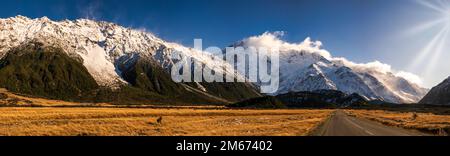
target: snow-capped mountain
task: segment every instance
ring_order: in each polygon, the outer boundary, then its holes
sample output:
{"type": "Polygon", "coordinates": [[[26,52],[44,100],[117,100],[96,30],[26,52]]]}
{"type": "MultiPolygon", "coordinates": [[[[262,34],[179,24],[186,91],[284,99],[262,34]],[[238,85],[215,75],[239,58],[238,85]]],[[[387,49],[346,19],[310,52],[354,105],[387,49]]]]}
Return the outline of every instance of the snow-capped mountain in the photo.
{"type": "Polygon", "coordinates": [[[99,84],[103,86],[116,86],[122,83],[127,83],[120,76],[121,71],[116,67],[128,62],[132,62],[136,55],[143,57],[148,57],[158,62],[163,68],[168,70],[173,65],[174,61],[172,56],[174,51],[178,51],[185,56],[189,56],[198,61],[203,63],[207,66],[212,66],[216,64],[227,64],[218,60],[212,60],[210,56],[202,55],[203,52],[174,43],[167,42],[159,38],[148,32],[141,31],[123,27],[112,23],[81,19],[73,21],[68,20],[60,21],[53,21],[45,17],[35,19],[31,19],[23,16],[18,16],[5,19],[0,19],[0,59],[10,49],[30,41],[37,41],[62,48],[69,56],[81,58],[84,65],[99,84]]]}
{"type": "MultiPolygon", "coordinates": [[[[82,92],[86,92],[87,96],[101,96],[110,95],[110,91],[103,91],[107,88],[118,91],[120,95],[126,95],[133,91],[134,99],[141,100],[146,98],[152,101],[161,101],[172,99],[177,95],[179,101],[203,102],[204,99],[211,101],[230,102],[260,95],[254,86],[247,83],[184,83],[180,84],[173,82],[170,76],[170,69],[179,59],[173,56],[191,57],[197,63],[202,63],[207,67],[222,65],[227,73],[230,66],[223,60],[214,59],[202,51],[165,41],[148,32],[123,27],[112,23],[95,21],[86,19],[53,21],[45,17],[33,19],[22,16],[0,19],[0,61],[4,58],[4,65],[19,72],[23,66],[32,66],[43,71],[27,71],[26,78],[16,82],[16,78],[4,79],[2,86],[20,92],[26,89],[28,94],[39,93],[38,96],[44,96],[54,98],[65,98],[66,96],[59,95],[55,96],[46,94],[51,93],[59,94],[58,89],[55,85],[65,86],[65,83],[79,81],[70,75],[58,76],[54,74],[68,73],[73,74],[80,73],[85,78],[86,76],[76,63],[70,65],[80,70],[76,71],[62,68],[60,73],[55,72],[55,67],[47,63],[43,65],[21,63],[12,61],[26,57],[32,61],[43,60],[40,56],[29,55],[25,56],[16,55],[9,52],[25,51],[45,53],[57,51],[61,51],[84,66],[89,74],[101,88],[97,88],[93,85],[86,87],[81,84],[70,84],[74,89],[70,96],[78,99],[83,96],[82,92]],[[30,86],[37,84],[27,78],[36,79],[40,86],[39,91],[30,86]],[[120,93],[124,86],[133,88],[124,93],[120,93]],[[42,50],[42,47],[50,47],[62,50],[42,50]],[[48,83],[49,77],[56,81],[48,83]],[[15,87],[19,85],[25,88],[15,87]],[[145,91],[147,95],[142,95],[145,91]],[[27,76],[32,74],[34,77],[27,76]]],[[[59,59],[55,64],[60,64],[66,60],[65,56],[43,54],[42,56],[59,59]]],[[[3,74],[9,76],[16,74],[4,69],[3,74]]],[[[221,70],[215,73],[220,75],[221,70]]],[[[108,96],[103,99],[112,99],[108,96]]],[[[43,59],[48,62],[53,60],[43,59]]]]}
{"type": "MultiPolygon", "coordinates": [[[[22,16],[0,19],[0,59],[6,56],[7,52],[14,48],[29,42],[38,42],[53,47],[59,47],[72,58],[79,60],[99,85],[117,89],[122,85],[131,82],[124,79],[125,68],[138,72],[133,65],[140,59],[148,60],[154,62],[168,73],[171,67],[176,61],[173,56],[175,51],[180,51],[181,55],[190,57],[202,63],[207,67],[212,67],[218,64],[224,65],[226,73],[233,67],[222,60],[213,59],[202,51],[165,41],[148,32],[141,31],[123,27],[112,23],[83,19],[75,20],[53,21],[45,17],[33,19],[22,16]]],[[[318,41],[314,42],[308,38],[301,43],[297,44],[288,43],[281,40],[274,33],[264,33],[263,35],[251,37],[243,40],[236,45],[273,48],[274,46],[280,50],[280,88],[276,94],[301,91],[311,91],[323,89],[339,90],[348,94],[357,93],[371,99],[379,99],[399,103],[409,103],[416,102],[424,96],[427,90],[414,83],[405,77],[400,76],[379,62],[364,64],[356,64],[345,59],[332,57],[329,52],[321,48],[322,43],[318,41]]],[[[207,84],[197,82],[195,85],[187,86],[187,91],[195,87],[203,92],[209,92],[207,84]]],[[[208,86],[219,95],[233,91],[223,92],[216,88],[228,89],[237,88],[228,86],[226,87],[208,86]]],[[[160,80],[154,80],[154,87],[160,88],[160,80]]],[[[127,77],[135,78],[139,76],[132,75],[127,77]]],[[[242,99],[247,97],[238,96],[242,99]]]]}
{"type": "Polygon", "coordinates": [[[420,103],[425,104],[431,104],[446,105],[450,105],[450,77],[435,87],[433,87],[430,91],[420,102],[420,103]]]}
{"type": "Polygon", "coordinates": [[[247,47],[260,47],[275,48],[280,50],[280,88],[276,94],[283,94],[291,92],[306,91],[312,91],[324,89],[327,90],[337,90],[342,91],[348,94],[357,93],[370,99],[378,99],[390,102],[401,103],[412,103],[417,102],[426,94],[427,89],[423,88],[404,77],[398,75],[387,65],[383,64],[378,61],[366,64],[359,64],[351,62],[343,58],[332,57],[329,52],[321,48],[322,44],[320,41],[311,41],[309,37],[299,44],[285,42],[280,39],[280,32],[274,33],[265,33],[259,36],[255,36],[247,38],[235,44],[235,45],[247,47]]]}

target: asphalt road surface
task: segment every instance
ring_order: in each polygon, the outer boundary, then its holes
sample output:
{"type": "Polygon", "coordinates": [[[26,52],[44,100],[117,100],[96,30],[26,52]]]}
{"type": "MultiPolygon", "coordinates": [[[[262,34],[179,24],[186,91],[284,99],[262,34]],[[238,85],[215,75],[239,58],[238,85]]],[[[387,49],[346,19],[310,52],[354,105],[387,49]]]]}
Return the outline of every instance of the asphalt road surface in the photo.
{"type": "Polygon", "coordinates": [[[377,122],[365,119],[357,118],[349,116],[344,112],[338,109],[333,116],[326,122],[322,125],[316,133],[316,135],[325,136],[420,136],[427,135],[416,131],[408,130],[396,127],[387,126],[377,122]]]}

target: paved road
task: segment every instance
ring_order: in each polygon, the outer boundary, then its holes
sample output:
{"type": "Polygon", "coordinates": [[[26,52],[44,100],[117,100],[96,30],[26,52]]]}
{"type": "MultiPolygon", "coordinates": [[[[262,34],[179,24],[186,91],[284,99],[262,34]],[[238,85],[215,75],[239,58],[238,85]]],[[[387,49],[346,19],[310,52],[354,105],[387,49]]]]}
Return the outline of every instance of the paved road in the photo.
{"type": "Polygon", "coordinates": [[[317,135],[326,136],[420,136],[425,134],[415,131],[407,130],[400,128],[387,126],[377,122],[364,119],[357,118],[349,116],[344,112],[340,110],[337,110],[331,119],[326,122],[317,132],[317,135]]]}

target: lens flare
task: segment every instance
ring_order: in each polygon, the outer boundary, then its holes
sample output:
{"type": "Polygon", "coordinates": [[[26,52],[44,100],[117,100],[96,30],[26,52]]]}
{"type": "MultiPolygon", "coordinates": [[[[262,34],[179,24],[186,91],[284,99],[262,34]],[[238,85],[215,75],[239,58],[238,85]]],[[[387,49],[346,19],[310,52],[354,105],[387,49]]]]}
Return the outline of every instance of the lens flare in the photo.
{"type": "Polygon", "coordinates": [[[450,24],[450,8],[447,12],[446,16],[447,22],[447,24],[450,24]]]}
{"type": "Polygon", "coordinates": [[[417,3],[437,13],[435,19],[421,24],[410,29],[410,33],[428,33],[431,31],[437,32],[424,47],[413,61],[409,68],[411,70],[418,71],[424,71],[422,76],[427,77],[432,76],[433,71],[436,71],[436,66],[442,57],[441,57],[445,52],[449,52],[448,49],[450,33],[450,0],[418,0],[417,3]]]}

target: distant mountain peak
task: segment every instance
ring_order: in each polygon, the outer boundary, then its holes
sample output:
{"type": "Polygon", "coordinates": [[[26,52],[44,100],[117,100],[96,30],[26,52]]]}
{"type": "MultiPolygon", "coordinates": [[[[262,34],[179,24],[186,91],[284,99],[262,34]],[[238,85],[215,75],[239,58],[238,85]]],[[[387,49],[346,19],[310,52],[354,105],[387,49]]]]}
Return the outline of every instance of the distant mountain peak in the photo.
{"type": "Polygon", "coordinates": [[[389,102],[400,103],[414,103],[420,100],[428,90],[392,73],[389,65],[383,64],[377,61],[365,64],[360,64],[349,61],[344,58],[340,58],[332,57],[330,52],[322,48],[322,42],[318,41],[313,41],[308,37],[303,42],[297,43],[291,43],[281,40],[279,34],[267,32],[258,36],[253,36],[238,42],[240,46],[249,47],[251,46],[256,47],[260,46],[272,48],[278,48],[280,51],[280,89],[275,95],[291,92],[310,91],[321,89],[339,90],[348,94],[356,93],[370,99],[382,99],[389,102]]]}

